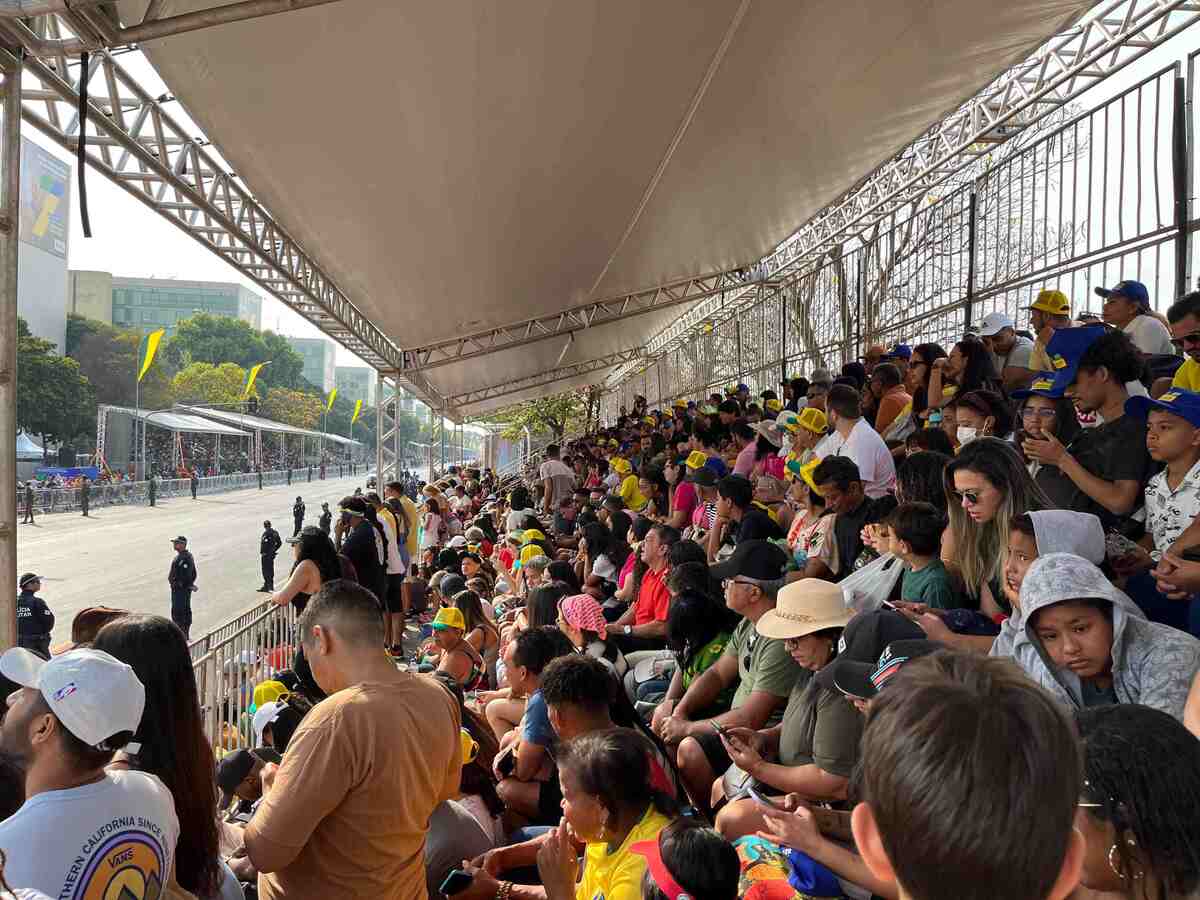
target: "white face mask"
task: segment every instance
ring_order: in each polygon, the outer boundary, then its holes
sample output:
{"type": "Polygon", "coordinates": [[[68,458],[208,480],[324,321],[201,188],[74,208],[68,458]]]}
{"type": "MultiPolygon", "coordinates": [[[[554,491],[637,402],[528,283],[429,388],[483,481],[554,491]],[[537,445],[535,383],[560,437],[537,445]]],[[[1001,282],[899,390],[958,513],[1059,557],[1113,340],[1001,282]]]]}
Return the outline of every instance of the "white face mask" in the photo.
{"type": "Polygon", "coordinates": [[[957,429],[956,433],[959,444],[964,445],[974,440],[978,437],[978,429],[974,427],[964,426],[959,425],[957,429]]]}

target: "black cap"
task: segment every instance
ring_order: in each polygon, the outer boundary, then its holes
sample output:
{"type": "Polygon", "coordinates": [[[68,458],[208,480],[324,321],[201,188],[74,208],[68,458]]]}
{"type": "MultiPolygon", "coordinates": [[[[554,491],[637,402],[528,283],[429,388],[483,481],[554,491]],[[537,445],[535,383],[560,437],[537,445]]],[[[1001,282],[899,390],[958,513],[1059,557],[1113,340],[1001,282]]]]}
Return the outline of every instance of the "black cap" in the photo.
{"type": "Polygon", "coordinates": [[[40,580],[40,576],[32,572],[24,573],[19,580],[19,587],[24,589],[29,582],[40,580]]]}
{"type": "Polygon", "coordinates": [[[187,538],[181,535],[172,539],[171,543],[187,543],[187,538]]]}
{"type": "Polygon", "coordinates": [[[452,597],[466,589],[466,584],[465,580],[461,575],[454,573],[450,573],[443,578],[439,588],[440,593],[445,597],[452,597]]]}
{"type": "Polygon", "coordinates": [[[264,528],[270,528],[271,524],[270,520],[264,520],[264,528]]]}
{"type": "Polygon", "coordinates": [[[305,715],[297,707],[286,704],[279,708],[270,724],[272,735],[272,742],[275,749],[281,753],[285,752],[288,744],[305,715]]]}
{"type": "Polygon", "coordinates": [[[900,613],[890,609],[880,609],[855,615],[846,626],[840,639],[837,658],[834,663],[823,668],[817,675],[818,683],[826,689],[834,688],[835,667],[845,662],[865,663],[871,671],[887,646],[894,641],[922,638],[926,636],[923,630],[900,613]]]}
{"type": "Polygon", "coordinates": [[[833,670],[833,682],[837,689],[845,694],[866,699],[875,697],[884,684],[909,661],[943,649],[943,645],[927,639],[907,639],[892,642],[887,645],[876,663],[870,663],[839,659],[825,670],[833,670]]]}
{"type": "Polygon", "coordinates": [[[717,580],[730,579],[739,576],[764,581],[778,580],[782,577],[788,561],[787,553],[775,543],[767,540],[748,540],[738,544],[730,557],[723,562],[710,567],[710,575],[717,580]]]}
{"type": "Polygon", "coordinates": [[[695,484],[706,487],[714,487],[718,481],[715,471],[706,465],[695,469],[689,469],[686,475],[686,480],[695,484]]]}
{"type": "Polygon", "coordinates": [[[222,793],[220,804],[221,809],[227,808],[233,798],[234,792],[238,786],[250,773],[254,766],[254,758],[248,750],[240,749],[228,754],[219,761],[216,768],[216,782],[222,793]]]}

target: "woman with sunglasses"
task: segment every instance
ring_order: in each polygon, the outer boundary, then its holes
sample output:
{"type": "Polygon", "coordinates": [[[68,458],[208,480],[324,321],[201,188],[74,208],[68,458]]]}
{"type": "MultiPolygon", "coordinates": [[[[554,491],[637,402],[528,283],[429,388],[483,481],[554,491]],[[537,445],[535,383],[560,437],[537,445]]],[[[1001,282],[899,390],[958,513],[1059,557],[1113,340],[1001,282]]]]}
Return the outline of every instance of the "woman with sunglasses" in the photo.
{"type": "Polygon", "coordinates": [[[924,343],[914,347],[905,375],[904,384],[907,391],[912,397],[912,415],[917,419],[923,420],[927,418],[928,403],[928,389],[934,363],[939,359],[947,358],[947,353],[939,343],[924,343]]]}
{"type": "Polygon", "coordinates": [[[943,479],[950,521],[949,532],[943,540],[942,560],[961,580],[971,606],[990,616],[1011,613],[1011,608],[1000,586],[1012,518],[1022,513],[1049,508],[1053,505],[1027,471],[1022,459],[1012,445],[999,439],[984,437],[971,442],[945,467],[943,479]]]}
{"type": "Polygon", "coordinates": [[[1135,705],[1119,705],[1081,711],[1076,715],[1084,750],[1084,784],[1074,823],[1087,842],[1080,883],[1086,888],[1134,900],[1182,900],[1195,897],[1200,886],[1200,815],[1200,742],[1175,720],[1162,712],[1135,705]]]}

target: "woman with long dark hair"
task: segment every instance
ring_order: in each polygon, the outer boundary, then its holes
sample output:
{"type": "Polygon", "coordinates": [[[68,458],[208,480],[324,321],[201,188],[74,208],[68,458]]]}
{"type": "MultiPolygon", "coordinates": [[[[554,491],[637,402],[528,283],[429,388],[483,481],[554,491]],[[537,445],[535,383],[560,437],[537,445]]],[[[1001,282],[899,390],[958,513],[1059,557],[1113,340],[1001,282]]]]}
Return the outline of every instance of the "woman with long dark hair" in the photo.
{"type": "Polygon", "coordinates": [[[495,684],[496,666],[500,642],[500,632],[485,613],[480,595],[469,589],[456,593],[453,598],[453,605],[463,613],[466,626],[464,638],[482,657],[490,686],[495,684]]]}
{"type": "Polygon", "coordinates": [[[950,396],[961,397],[970,392],[982,390],[987,390],[999,393],[1002,387],[991,353],[978,338],[968,337],[955,344],[945,361],[934,361],[929,380],[927,394],[928,407],[933,408],[942,406],[950,396]],[[953,388],[953,392],[947,392],[945,388],[953,388]]]}
{"type": "MultiPolygon", "coordinates": [[[[934,365],[937,360],[946,358],[947,354],[943,347],[936,343],[924,343],[914,347],[907,369],[904,386],[912,397],[912,414],[917,417],[923,419],[923,414],[928,407],[928,389],[934,365]]],[[[917,422],[917,428],[921,427],[921,423],[917,422]]]]}
{"type": "Polygon", "coordinates": [[[348,496],[339,501],[340,515],[334,531],[341,542],[341,550],[350,560],[354,567],[359,584],[374,592],[382,607],[386,593],[386,538],[373,508],[362,497],[348,496]]]}
{"type": "Polygon", "coordinates": [[[287,539],[293,544],[294,565],[287,583],[269,599],[278,606],[294,605],[297,615],[303,612],[311,595],[315,594],[324,582],[342,577],[340,562],[336,551],[328,535],[315,526],[306,526],[296,538],[287,539]]]}
{"type": "Polygon", "coordinates": [[[204,899],[219,896],[222,882],[227,875],[221,863],[216,815],[215,761],[209,741],[204,735],[199,700],[188,647],[182,633],[171,621],[160,616],[131,614],[109,623],[99,631],[92,646],[131,666],[145,689],[145,707],[135,739],[141,745],[136,755],[117,754],[112,765],[156,775],[173,795],[181,834],[176,847],[174,877],[180,886],[204,899]]]}
{"type": "Polygon", "coordinates": [[[1031,388],[1014,392],[1013,397],[1023,399],[1019,416],[1019,426],[1014,444],[1018,449],[1036,483],[1041,487],[1056,507],[1069,508],[1077,495],[1073,485],[1054,464],[1031,460],[1024,452],[1024,443],[1028,440],[1047,440],[1047,435],[1052,435],[1064,446],[1070,446],[1082,430],[1072,398],[1048,396],[1050,388],[1046,380],[1040,378],[1035,380],[1031,388]]]}

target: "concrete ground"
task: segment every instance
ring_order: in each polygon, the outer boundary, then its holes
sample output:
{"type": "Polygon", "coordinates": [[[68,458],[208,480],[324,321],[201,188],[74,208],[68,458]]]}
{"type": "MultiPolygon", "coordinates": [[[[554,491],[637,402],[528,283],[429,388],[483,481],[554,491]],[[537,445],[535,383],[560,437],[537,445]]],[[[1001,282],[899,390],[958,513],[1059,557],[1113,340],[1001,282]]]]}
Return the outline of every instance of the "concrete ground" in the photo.
{"type": "MultiPolygon", "coordinates": [[[[87,519],[75,512],[38,516],[35,525],[18,525],[18,575],[32,570],[42,576],[43,587],[39,594],[57,617],[52,643],[69,640],[71,621],[82,608],[99,605],[170,616],[170,597],[166,576],[175,555],[170,542],[177,535],[183,534],[196,561],[198,591],[193,594],[193,639],[268,597],[254,591],[262,584],[259,550],[263,519],[269,519],[284,540],[293,533],[292,508],[296,495],[303,496],[306,506],[306,525],[317,525],[322,502],[328,502],[336,517],[337,501],[365,483],[365,476],[236,491],[192,499],[188,497],[160,501],[156,507],[107,507],[95,509],[87,519]]],[[[291,547],[285,543],[275,560],[275,587],[284,584],[292,564],[291,547]]]]}

